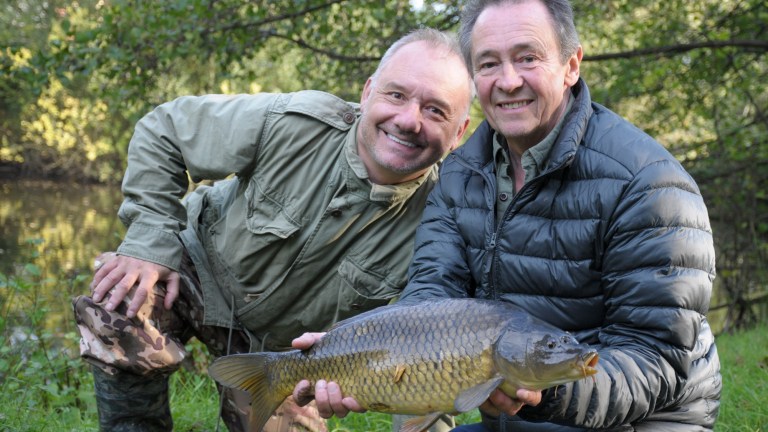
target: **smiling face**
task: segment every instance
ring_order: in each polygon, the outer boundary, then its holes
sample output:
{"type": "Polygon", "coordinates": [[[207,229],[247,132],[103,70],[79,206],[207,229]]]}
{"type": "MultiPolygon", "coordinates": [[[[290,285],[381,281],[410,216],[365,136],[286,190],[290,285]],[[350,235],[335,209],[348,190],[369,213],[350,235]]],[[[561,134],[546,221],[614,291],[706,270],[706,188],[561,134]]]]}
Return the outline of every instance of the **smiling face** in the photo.
{"type": "Polygon", "coordinates": [[[403,46],[381,67],[374,79],[366,82],[361,100],[362,119],[358,128],[358,152],[366,167],[371,181],[380,184],[396,184],[417,178],[448,152],[457,146],[469,123],[468,110],[471,96],[468,75],[462,60],[457,54],[451,53],[443,47],[435,47],[423,41],[417,41],[403,46]]]}
{"type": "Polygon", "coordinates": [[[540,1],[529,1],[521,3],[503,3],[489,7],[480,14],[471,34],[471,52],[473,75],[482,108],[491,126],[505,137],[511,150],[519,154],[543,140],[557,123],[568,102],[566,96],[569,88],[577,82],[582,52],[580,46],[564,65],[560,59],[560,51],[551,19],[545,6],[540,1]]]}

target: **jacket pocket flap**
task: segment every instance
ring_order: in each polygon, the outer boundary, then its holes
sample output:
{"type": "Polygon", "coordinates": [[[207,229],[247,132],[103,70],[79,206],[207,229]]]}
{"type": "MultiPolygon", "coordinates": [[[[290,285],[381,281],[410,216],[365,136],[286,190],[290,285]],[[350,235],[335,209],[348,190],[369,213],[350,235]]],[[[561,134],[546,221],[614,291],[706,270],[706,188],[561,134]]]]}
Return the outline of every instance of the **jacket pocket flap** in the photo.
{"type": "Polygon", "coordinates": [[[389,299],[393,298],[399,294],[401,287],[390,282],[385,276],[366,269],[348,258],[345,258],[339,267],[338,272],[343,281],[357,292],[360,296],[373,299],[389,299]]]}
{"type": "Polygon", "coordinates": [[[258,234],[271,234],[284,239],[289,237],[300,228],[300,224],[289,215],[280,203],[263,193],[253,180],[249,182],[245,195],[247,202],[247,206],[246,226],[251,233],[258,234]]]}

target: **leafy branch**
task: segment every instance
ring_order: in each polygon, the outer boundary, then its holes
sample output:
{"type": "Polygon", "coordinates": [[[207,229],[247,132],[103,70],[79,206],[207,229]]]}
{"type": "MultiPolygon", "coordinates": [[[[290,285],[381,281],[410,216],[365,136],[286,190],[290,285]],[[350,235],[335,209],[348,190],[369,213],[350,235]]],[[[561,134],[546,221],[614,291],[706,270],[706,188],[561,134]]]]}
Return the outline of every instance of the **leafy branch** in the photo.
{"type": "Polygon", "coordinates": [[[629,59],[648,56],[669,56],[701,49],[737,48],[741,49],[750,50],[754,49],[760,52],[768,52],[768,40],[730,40],[726,41],[707,41],[646,48],[614,53],[610,53],[584,56],[584,61],[600,61],[618,59],[629,59]]]}
{"type": "Polygon", "coordinates": [[[236,22],[216,28],[215,30],[207,31],[204,33],[209,33],[212,31],[229,31],[237,29],[245,29],[264,26],[264,25],[282,21],[290,20],[296,18],[331,7],[333,5],[347,2],[349,0],[332,0],[322,4],[313,6],[300,10],[269,17],[260,20],[249,22],[236,22]]]}

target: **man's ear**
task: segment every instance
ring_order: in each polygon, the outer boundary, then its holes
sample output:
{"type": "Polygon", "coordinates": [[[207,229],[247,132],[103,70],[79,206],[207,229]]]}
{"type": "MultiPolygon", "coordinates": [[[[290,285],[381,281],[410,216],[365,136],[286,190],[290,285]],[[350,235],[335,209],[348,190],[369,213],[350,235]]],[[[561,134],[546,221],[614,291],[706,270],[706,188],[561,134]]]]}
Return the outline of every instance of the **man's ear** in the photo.
{"type": "Polygon", "coordinates": [[[579,78],[580,74],[580,64],[582,60],[583,54],[583,48],[579,45],[576,52],[571,56],[566,65],[565,83],[567,87],[571,87],[576,84],[579,78]]]}
{"type": "Polygon", "coordinates": [[[470,116],[467,116],[463,124],[459,129],[457,136],[450,150],[451,151],[455,150],[459,145],[470,124],[470,116]]]}
{"type": "Polygon", "coordinates": [[[361,112],[366,103],[367,100],[370,96],[370,94],[373,88],[373,83],[372,78],[369,77],[366,82],[363,89],[361,96],[360,104],[361,106],[361,112]]]}

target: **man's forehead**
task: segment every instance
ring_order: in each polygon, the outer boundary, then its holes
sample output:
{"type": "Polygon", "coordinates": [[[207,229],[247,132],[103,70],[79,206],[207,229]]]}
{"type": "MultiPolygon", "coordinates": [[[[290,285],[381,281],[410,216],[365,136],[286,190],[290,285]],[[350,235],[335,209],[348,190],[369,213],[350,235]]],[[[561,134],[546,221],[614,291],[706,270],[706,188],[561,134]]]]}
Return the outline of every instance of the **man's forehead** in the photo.
{"type": "Polygon", "coordinates": [[[554,28],[546,10],[533,11],[526,8],[533,4],[507,3],[487,8],[479,17],[471,33],[473,56],[492,54],[496,50],[549,50],[548,43],[556,37],[554,28]],[[482,46],[477,46],[480,41],[484,42],[482,46]],[[508,8],[517,8],[512,11],[508,8]]]}

